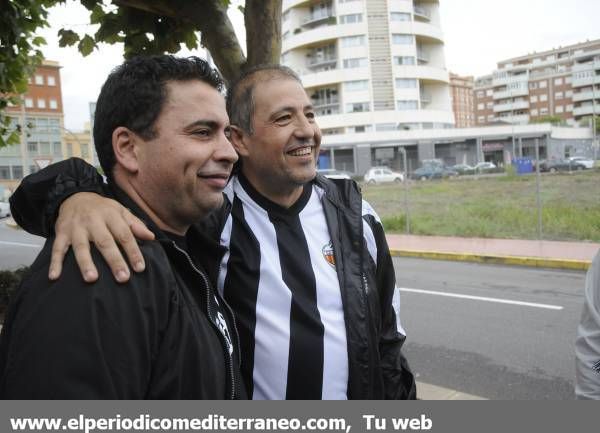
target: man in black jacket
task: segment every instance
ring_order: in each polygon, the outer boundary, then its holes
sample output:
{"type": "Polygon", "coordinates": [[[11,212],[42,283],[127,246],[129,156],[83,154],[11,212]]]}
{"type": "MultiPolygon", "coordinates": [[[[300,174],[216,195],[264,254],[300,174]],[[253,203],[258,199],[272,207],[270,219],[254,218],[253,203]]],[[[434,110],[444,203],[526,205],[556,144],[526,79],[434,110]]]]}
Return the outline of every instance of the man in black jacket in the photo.
{"type": "MultiPolygon", "coordinates": [[[[362,199],[356,183],[349,181],[334,182],[316,175],[315,169],[321,138],[313,108],[297,76],[286,67],[266,66],[247,71],[229,90],[227,104],[232,123],[231,140],[240,156],[241,168],[227,186],[225,205],[199,224],[199,229],[229,248],[219,266],[218,288],[235,312],[240,334],[243,376],[249,394],[255,399],[372,399],[415,398],[415,382],[401,349],[405,337],[398,332],[392,302],[395,280],[394,270],[382,227],[376,213],[362,199]]],[[[103,208],[107,222],[94,216],[88,218],[99,223],[84,231],[84,241],[76,243],[85,247],[88,237],[103,236],[98,231],[111,232],[115,221],[122,220],[123,210],[111,211],[113,205],[104,199],[76,196],[65,202],[57,228],[62,234],[58,252],[78,235],[65,228],[80,221],[74,214],[98,214],[90,210],[103,208]]],[[[105,255],[115,273],[128,272],[115,248],[107,247],[105,255]]],[[[82,271],[96,272],[92,261],[82,247],[82,271]]],[[[20,190],[15,196],[27,210],[27,199],[20,190]]],[[[76,174],[86,184],[97,184],[99,180],[76,174]]],[[[48,206],[50,217],[56,208],[55,203],[48,206]]]]}
{"type": "MultiPolygon", "coordinates": [[[[190,226],[223,203],[222,192],[237,156],[227,137],[229,124],[221,91],[223,83],[217,72],[201,59],[156,56],[129,60],[112,72],[103,86],[96,108],[94,135],[98,155],[109,182],[106,192],[147,224],[155,238],[139,245],[145,260],[145,271],[136,274],[124,285],[115,283],[107,266],[101,264],[99,280],[87,284],[81,279],[73,252],[67,252],[61,277],[53,281],[47,279],[51,250],[54,239],[50,237],[12,301],[0,340],[0,398],[115,399],[229,399],[245,397],[239,375],[239,352],[233,316],[224,301],[213,288],[216,276],[214,271],[224,250],[220,246],[190,226]]],[[[49,174],[66,185],[71,181],[51,168],[49,174]]],[[[92,247],[92,254],[99,259],[98,251],[92,247]]]]}

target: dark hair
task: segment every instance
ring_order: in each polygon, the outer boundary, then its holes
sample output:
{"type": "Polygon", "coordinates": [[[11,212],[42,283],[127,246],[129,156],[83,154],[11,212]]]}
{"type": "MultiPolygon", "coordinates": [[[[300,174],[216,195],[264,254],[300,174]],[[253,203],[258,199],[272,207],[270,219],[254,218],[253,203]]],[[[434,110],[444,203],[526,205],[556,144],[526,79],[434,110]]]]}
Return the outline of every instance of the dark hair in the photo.
{"type": "Polygon", "coordinates": [[[168,90],[166,84],[170,81],[178,81],[201,80],[221,92],[225,86],[220,74],[204,60],[197,57],[180,58],[169,55],[135,57],[126,61],[112,71],[103,85],[97,101],[94,119],[94,141],[99,160],[106,176],[112,179],[112,173],[115,163],[115,158],[112,146],[112,133],[118,126],[126,127],[147,140],[156,137],[154,125],[168,96],[168,90]]]}
{"type": "Polygon", "coordinates": [[[226,106],[231,124],[237,126],[249,134],[253,134],[252,121],[254,113],[254,101],[253,92],[256,84],[265,81],[276,78],[288,78],[296,81],[302,85],[302,82],[296,73],[288,67],[280,65],[258,65],[243,72],[239,78],[232,83],[227,92],[226,106]]]}

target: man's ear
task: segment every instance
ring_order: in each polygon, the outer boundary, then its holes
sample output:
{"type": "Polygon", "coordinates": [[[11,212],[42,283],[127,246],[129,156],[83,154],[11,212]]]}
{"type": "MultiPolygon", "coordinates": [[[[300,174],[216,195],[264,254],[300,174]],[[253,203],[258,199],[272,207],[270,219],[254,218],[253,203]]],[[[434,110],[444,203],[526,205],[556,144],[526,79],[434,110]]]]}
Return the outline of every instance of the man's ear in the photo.
{"type": "Polygon", "coordinates": [[[127,171],[134,173],[138,171],[139,166],[138,161],[138,155],[137,142],[140,138],[134,132],[125,127],[117,127],[112,134],[112,142],[114,155],[117,163],[127,171]]]}
{"type": "Polygon", "coordinates": [[[242,129],[234,125],[230,125],[230,140],[233,146],[237,153],[241,156],[248,156],[247,139],[247,134],[242,129]]]}

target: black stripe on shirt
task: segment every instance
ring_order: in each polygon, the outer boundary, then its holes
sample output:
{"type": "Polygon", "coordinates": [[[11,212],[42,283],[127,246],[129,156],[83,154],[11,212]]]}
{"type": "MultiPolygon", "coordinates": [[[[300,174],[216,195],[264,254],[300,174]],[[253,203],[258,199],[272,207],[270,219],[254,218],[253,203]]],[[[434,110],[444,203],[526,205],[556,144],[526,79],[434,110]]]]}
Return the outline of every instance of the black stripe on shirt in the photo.
{"type": "Polygon", "coordinates": [[[311,262],[307,242],[298,215],[285,217],[270,213],[270,219],[274,226],[277,238],[282,276],[292,295],[292,300],[290,314],[290,337],[286,399],[321,399],[322,395],[324,355],[324,330],[317,304],[316,282],[311,262]]]}
{"type": "Polygon", "coordinates": [[[256,307],[260,275],[260,246],[252,231],[245,220],[243,206],[241,200],[235,195],[232,207],[232,229],[230,239],[230,253],[224,285],[224,298],[235,312],[240,343],[241,357],[241,371],[248,395],[251,399],[253,394],[253,377],[255,344],[254,337],[256,325],[256,307]]]}

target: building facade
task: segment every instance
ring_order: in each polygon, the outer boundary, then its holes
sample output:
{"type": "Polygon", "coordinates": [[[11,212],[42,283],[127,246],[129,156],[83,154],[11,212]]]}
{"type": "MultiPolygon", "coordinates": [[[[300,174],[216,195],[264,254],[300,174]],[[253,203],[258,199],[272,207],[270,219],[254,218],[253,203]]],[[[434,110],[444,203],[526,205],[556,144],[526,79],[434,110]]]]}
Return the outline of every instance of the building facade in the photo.
{"type": "Polygon", "coordinates": [[[84,125],[84,130],[80,132],[70,131],[65,130],[64,140],[65,142],[65,157],[77,157],[85,160],[90,164],[95,165],[94,152],[95,151],[91,133],[90,121],[84,125]]]}
{"type": "MultiPolygon", "coordinates": [[[[325,138],[324,147],[329,136],[361,134],[388,134],[392,131],[450,128],[454,125],[449,86],[449,74],[445,67],[444,42],[440,27],[439,0],[284,0],[282,8],[282,64],[290,67],[299,74],[316,110],[325,138]]],[[[350,162],[352,149],[339,149],[336,161],[330,160],[326,151],[320,162],[322,167],[333,166],[351,171],[350,162]]]]}
{"type": "Polygon", "coordinates": [[[0,149],[0,184],[12,191],[23,177],[63,158],[65,153],[63,137],[63,112],[60,70],[58,62],[45,60],[36,70],[29,80],[28,92],[22,97],[23,104],[16,106],[7,107],[7,113],[11,118],[11,129],[20,130],[20,143],[0,149]]]}
{"type": "Polygon", "coordinates": [[[453,113],[455,120],[455,126],[458,128],[467,128],[475,126],[474,96],[473,92],[474,84],[474,78],[471,76],[460,76],[450,72],[450,87],[453,113]]]}
{"type": "Polygon", "coordinates": [[[475,117],[478,125],[492,124],[497,122],[523,124],[539,121],[550,116],[560,118],[565,124],[575,125],[599,110],[596,106],[600,98],[600,40],[595,40],[501,61],[491,76],[481,77],[475,81],[475,117]]]}

